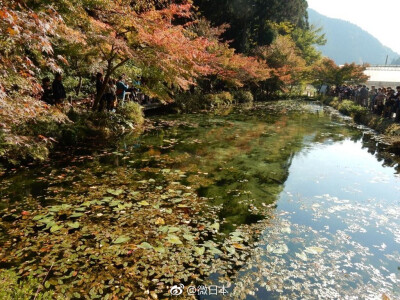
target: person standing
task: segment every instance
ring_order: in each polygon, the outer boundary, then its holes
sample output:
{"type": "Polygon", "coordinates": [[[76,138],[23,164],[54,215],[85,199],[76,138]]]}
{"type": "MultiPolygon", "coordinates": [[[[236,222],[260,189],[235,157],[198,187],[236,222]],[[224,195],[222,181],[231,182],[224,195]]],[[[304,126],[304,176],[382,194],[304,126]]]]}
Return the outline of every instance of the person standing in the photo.
{"type": "Polygon", "coordinates": [[[400,122],[400,86],[397,86],[396,89],[397,90],[395,103],[394,110],[396,114],[395,118],[395,122],[400,122]]]}
{"type": "Polygon", "coordinates": [[[360,103],[362,106],[367,107],[368,105],[368,95],[369,93],[367,88],[364,84],[361,89],[359,93],[360,103]]]}
{"type": "Polygon", "coordinates": [[[105,93],[105,97],[107,105],[107,110],[110,111],[114,109],[114,104],[116,97],[116,91],[115,80],[113,79],[109,79],[109,81],[106,87],[105,93]]]}
{"type": "Polygon", "coordinates": [[[117,90],[116,89],[116,94],[120,102],[122,102],[122,105],[125,100],[125,95],[129,88],[129,86],[125,84],[124,80],[124,76],[122,75],[121,77],[120,75],[116,84],[117,90]]]}
{"type": "Polygon", "coordinates": [[[52,84],[53,96],[54,100],[54,104],[56,104],[57,105],[62,103],[66,98],[66,92],[62,82],[62,77],[61,73],[57,73],[54,80],[52,84]]]}
{"type": "Polygon", "coordinates": [[[386,89],[384,88],[379,88],[378,91],[378,93],[375,99],[375,108],[376,106],[375,113],[381,117],[384,109],[384,105],[386,97],[386,89]]]}
{"type": "Polygon", "coordinates": [[[50,78],[46,77],[42,79],[42,85],[43,93],[40,99],[48,104],[53,106],[54,102],[52,91],[50,78]]]}
{"type": "Polygon", "coordinates": [[[93,105],[93,110],[95,111],[98,107],[98,105],[100,110],[101,110],[103,103],[102,104],[104,96],[104,95],[100,97],[101,92],[103,85],[104,80],[103,78],[103,74],[99,72],[96,75],[96,93],[93,105]]]}

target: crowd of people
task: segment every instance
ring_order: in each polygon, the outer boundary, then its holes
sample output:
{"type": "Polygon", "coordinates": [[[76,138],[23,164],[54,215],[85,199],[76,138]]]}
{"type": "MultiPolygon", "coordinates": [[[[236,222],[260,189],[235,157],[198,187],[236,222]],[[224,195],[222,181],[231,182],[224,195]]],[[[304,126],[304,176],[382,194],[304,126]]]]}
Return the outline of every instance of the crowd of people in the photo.
{"type": "MultiPolygon", "coordinates": [[[[140,88],[141,84],[140,78],[138,78],[132,82],[132,86],[129,86],[126,82],[125,75],[118,76],[118,79],[109,78],[104,86],[104,77],[102,73],[97,73],[96,78],[96,90],[92,104],[93,110],[104,111],[102,110],[113,111],[118,106],[124,104],[129,101],[135,101],[141,104],[148,103],[151,99],[142,93],[140,88]]],[[[40,99],[50,105],[58,105],[63,103],[67,97],[66,91],[62,81],[62,74],[56,74],[53,83],[48,76],[42,80],[42,85],[43,93],[40,99]]]]}
{"type": "Polygon", "coordinates": [[[394,89],[390,87],[385,88],[381,87],[377,88],[373,85],[370,89],[364,85],[352,86],[343,85],[329,91],[333,96],[337,96],[340,100],[349,99],[362,106],[368,108],[372,112],[385,118],[393,119],[397,122],[400,122],[400,86],[398,86],[394,89]]]}

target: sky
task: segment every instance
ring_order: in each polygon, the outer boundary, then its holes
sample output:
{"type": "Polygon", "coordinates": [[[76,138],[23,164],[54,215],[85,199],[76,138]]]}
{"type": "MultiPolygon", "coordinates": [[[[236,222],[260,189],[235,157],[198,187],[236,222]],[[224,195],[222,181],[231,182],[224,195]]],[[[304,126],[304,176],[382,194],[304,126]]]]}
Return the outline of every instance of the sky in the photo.
{"type": "Polygon", "coordinates": [[[385,45],[400,54],[400,0],[316,0],[307,0],[309,7],[326,16],[345,20],[357,25],[373,35],[385,45]]]}

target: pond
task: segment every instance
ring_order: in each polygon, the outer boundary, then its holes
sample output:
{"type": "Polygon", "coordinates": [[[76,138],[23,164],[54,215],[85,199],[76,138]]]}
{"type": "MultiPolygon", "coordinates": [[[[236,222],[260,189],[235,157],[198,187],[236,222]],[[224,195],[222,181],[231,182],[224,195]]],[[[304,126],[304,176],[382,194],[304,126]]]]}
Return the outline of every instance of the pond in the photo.
{"type": "Polygon", "coordinates": [[[184,300],[193,294],[202,299],[275,299],[400,298],[400,182],[398,158],[386,151],[369,130],[352,126],[349,121],[319,105],[300,102],[280,102],[227,109],[223,113],[162,116],[154,118],[153,129],[142,135],[125,136],[113,146],[64,151],[43,166],[10,171],[1,178],[0,188],[1,204],[0,268],[14,270],[23,276],[33,275],[44,280],[42,290],[50,290],[67,298],[113,298],[156,299],[170,296],[171,287],[182,288],[184,300]]]}

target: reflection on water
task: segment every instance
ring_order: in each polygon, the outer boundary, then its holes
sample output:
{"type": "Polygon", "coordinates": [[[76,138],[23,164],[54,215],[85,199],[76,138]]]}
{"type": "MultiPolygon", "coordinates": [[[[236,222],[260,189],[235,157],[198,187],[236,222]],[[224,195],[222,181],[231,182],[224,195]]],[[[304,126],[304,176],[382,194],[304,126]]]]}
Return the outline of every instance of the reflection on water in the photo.
{"type": "Polygon", "coordinates": [[[392,167],[385,167],[363,147],[363,142],[346,139],[340,142],[327,141],[321,142],[307,141],[303,150],[295,155],[292,161],[285,187],[279,198],[272,223],[268,224],[251,258],[241,270],[232,292],[238,299],[280,299],[281,295],[286,299],[379,299],[385,295],[397,300],[400,296],[400,178],[392,167]]]}
{"type": "MultiPolygon", "coordinates": [[[[7,241],[6,230],[12,230],[13,222],[22,211],[37,210],[37,201],[43,207],[61,203],[70,197],[85,197],[96,184],[112,184],[126,180],[121,174],[129,174],[130,180],[136,184],[144,180],[152,180],[162,187],[167,170],[175,170],[180,184],[208,199],[208,204],[218,212],[221,238],[216,244],[221,253],[214,262],[215,273],[209,279],[234,282],[229,291],[234,298],[243,299],[305,298],[380,297],[384,294],[399,298],[400,268],[400,179],[396,172],[398,161],[372,138],[370,134],[345,125],[343,120],[325,113],[323,108],[315,105],[303,106],[295,102],[287,104],[273,104],[250,109],[239,109],[225,116],[204,114],[166,117],[157,129],[141,137],[126,137],[111,149],[93,150],[66,157],[62,155],[46,166],[25,170],[4,177],[0,185],[1,208],[8,212],[1,212],[2,241],[7,241]],[[235,265],[225,265],[229,261],[236,261],[235,265]],[[253,251],[246,251],[254,245],[253,251]]],[[[153,190],[142,187],[141,192],[151,194],[153,190]]]]}

